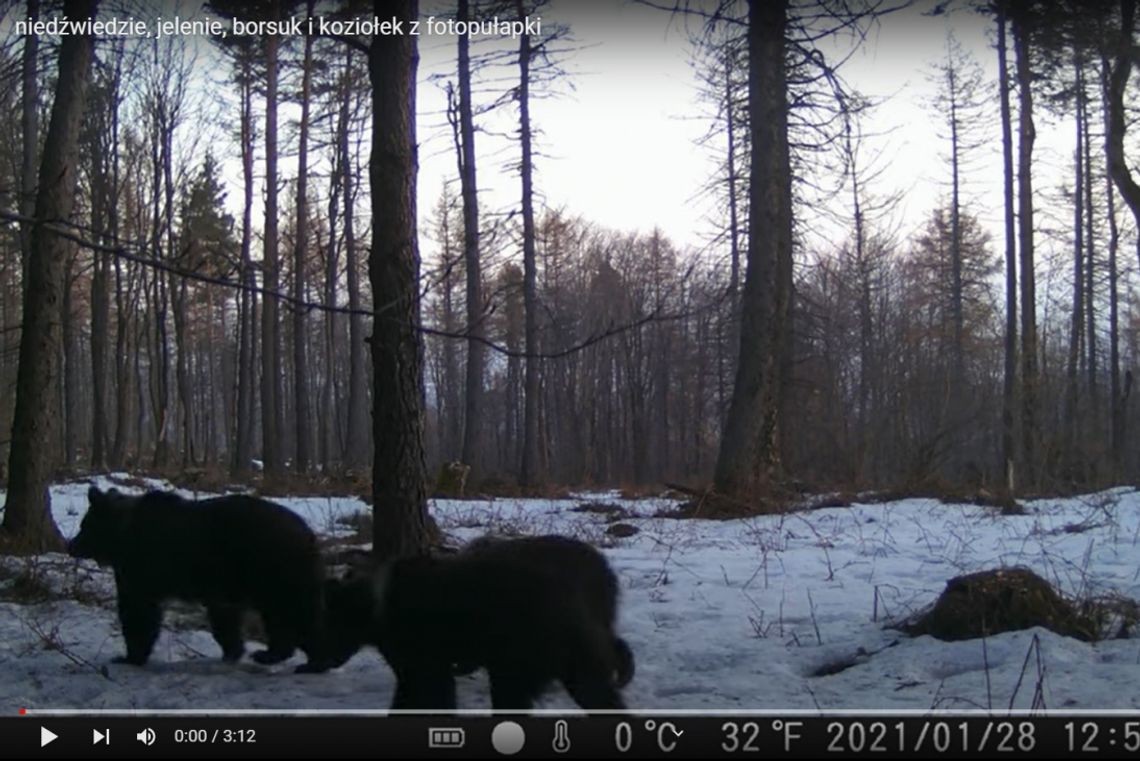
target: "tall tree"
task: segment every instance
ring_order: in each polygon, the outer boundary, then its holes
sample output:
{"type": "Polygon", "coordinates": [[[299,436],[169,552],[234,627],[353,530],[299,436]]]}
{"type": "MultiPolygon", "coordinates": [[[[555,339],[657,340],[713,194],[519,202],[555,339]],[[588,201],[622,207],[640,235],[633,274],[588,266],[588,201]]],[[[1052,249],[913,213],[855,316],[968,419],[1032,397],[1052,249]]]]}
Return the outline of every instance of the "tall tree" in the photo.
{"type": "MultiPolygon", "coordinates": [[[[1078,364],[1084,326],[1085,303],[1084,252],[1083,240],[1084,230],[1084,190],[1086,169],[1084,148],[1084,139],[1087,128],[1084,121],[1085,113],[1082,104],[1082,63],[1079,45],[1074,52],[1074,81],[1078,102],[1075,112],[1076,146],[1074,153],[1075,184],[1074,201],[1074,255],[1072,311],[1066,374],[1064,429],[1064,443],[1066,455],[1075,456],[1075,442],[1079,412],[1078,364]]],[[[1090,318],[1092,306],[1089,302],[1090,318]]]]}
{"type": "MultiPolygon", "coordinates": [[[[426,474],[424,436],[423,338],[419,328],[418,284],[420,263],[417,240],[416,201],[417,149],[415,135],[416,74],[419,58],[417,39],[411,35],[374,35],[369,52],[369,68],[373,97],[372,154],[369,167],[372,192],[373,245],[369,265],[376,314],[371,342],[373,365],[373,505],[375,530],[374,551],[379,557],[418,553],[427,547],[426,474]]],[[[406,26],[418,18],[418,0],[375,1],[375,15],[395,18],[406,26]]]]}
{"type": "Polygon", "coordinates": [[[237,420],[232,469],[238,476],[249,472],[254,436],[254,404],[253,400],[254,370],[254,345],[257,330],[256,311],[255,278],[252,260],[252,211],[254,184],[254,141],[253,100],[254,78],[252,69],[254,50],[251,44],[246,43],[235,51],[235,77],[238,81],[241,101],[240,131],[243,189],[242,221],[240,251],[240,275],[243,285],[239,305],[239,336],[238,379],[236,413],[237,420]]]}
{"type": "MultiPolygon", "coordinates": [[[[323,358],[324,371],[321,383],[321,407],[318,419],[319,456],[324,473],[333,473],[334,462],[343,457],[343,447],[337,447],[339,417],[335,402],[338,374],[336,369],[339,328],[342,316],[330,309],[325,314],[323,358]]],[[[339,284],[339,244],[337,226],[343,173],[340,167],[339,134],[342,129],[347,129],[340,104],[342,100],[339,93],[340,85],[334,84],[328,87],[330,116],[335,112],[336,118],[332,119],[330,175],[329,179],[327,209],[328,238],[325,247],[325,268],[324,301],[330,306],[336,304],[339,284]]],[[[341,83],[341,75],[330,72],[335,82],[341,83]]],[[[352,48],[344,45],[346,54],[352,56],[352,48]]]]}
{"type": "MultiPolygon", "coordinates": [[[[539,370],[537,268],[535,241],[535,218],[533,204],[533,136],[530,115],[531,64],[536,51],[528,34],[524,33],[519,36],[519,53],[518,58],[520,73],[517,95],[519,106],[519,130],[521,149],[520,167],[522,190],[521,198],[524,271],[525,343],[527,354],[524,371],[524,400],[523,445],[520,483],[526,486],[536,486],[544,480],[539,444],[539,370]]],[[[523,0],[516,0],[517,17],[522,19],[528,14],[523,0]]]]}
{"type": "Polygon", "coordinates": [[[950,212],[951,238],[950,243],[952,300],[951,304],[954,329],[954,340],[951,348],[953,360],[954,386],[959,391],[963,390],[964,344],[963,268],[961,245],[961,230],[963,170],[972,152],[985,143],[977,134],[983,106],[983,79],[981,68],[951,33],[947,37],[946,57],[936,68],[936,81],[939,87],[935,101],[945,132],[939,136],[948,141],[948,155],[950,167],[950,212]]]}
{"type": "Polygon", "coordinates": [[[998,37],[999,94],[1001,117],[1003,168],[1004,247],[1006,296],[1005,303],[1006,322],[1005,327],[1002,420],[1002,455],[1006,489],[1011,492],[1016,488],[1015,477],[1015,399],[1017,375],[1017,260],[1015,226],[1011,101],[1007,57],[1007,26],[1006,0],[998,0],[994,5],[998,37]]]}
{"type": "MultiPolygon", "coordinates": [[[[121,87],[124,40],[111,41],[111,60],[100,70],[96,107],[90,109],[92,117],[87,120],[85,139],[90,181],[92,231],[107,243],[117,239],[119,212],[117,201],[119,192],[117,175],[119,115],[122,100],[121,87]]],[[[91,320],[90,341],[93,403],[91,465],[96,470],[106,467],[110,447],[107,409],[108,399],[107,347],[109,336],[110,302],[109,288],[112,256],[99,252],[95,257],[91,281],[91,320]]]]}
{"type": "MultiPolygon", "coordinates": [[[[311,420],[306,343],[306,310],[299,306],[305,299],[305,274],[308,239],[308,151],[313,59],[313,36],[305,35],[301,103],[301,119],[299,128],[298,168],[295,210],[296,217],[293,256],[293,294],[295,302],[293,310],[294,380],[296,430],[296,455],[294,466],[297,472],[303,474],[309,470],[311,456],[311,420]]],[[[308,17],[313,17],[314,0],[307,0],[308,17]]]]}
{"type": "MultiPolygon", "coordinates": [[[[1127,127],[1125,93],[1137,53],[1133,36],[1135,31],[1137,0],[1120,0],[1120,28],[1113,48],[1113,58],[1108,78],[1108,119],[1106,139],[1109,171],[1122,199],[1131,211],[1136,222],[1140,227],[1140,184],[1133,176],[1125,157],[1124,140],[1127,127]]],[[[1140,235],[1137,239],[1137,256],[1140,261],[1140,235]]]]}
{"type": "MultiPolygon", "coordinates": [[[[1130,389],[1126,384],[1122,389],[1120,368],[1119,325],[1119,275],[1117,257],[1120,236],[1116,215],[1114,187],[1113,179],[1110,175],[1106,180],[1107,217],[1109,228],[1108,253],[1110,309],[1110,390],[1111,396],[1110,423],[1113,478],[1119,477],[1122,464],[1126,430],[1125,406],[1130,389]]],[[[1108,136],[1112,133],[1110,95],[1108,87],[1110,76],[1108,60],[1101,60],[1101,85],[1100,90],[1106,139],[1105,144],[1106,166],[1110,165],[1108,136]]]]}
{"type": "Polygon", "coordinates": [[[781,363],[790,298],[792,231],[792,201],[785,52],[785,36],[789,7],[787,1],[750,0],[748,24],[749,90],[749,123],[751,148],[749,218],[747,265],[741,302],[740,349],[732,399],[716,465],[715,486],[720,493],[748,496],[780,476],[781,464],[779,420],[781,363]]]}
{"type": "MultiPolygon", "coordinates": [[[[1085,229],[1084,234],[1086,263],[1085,268],[1086,364],[1091,414],[1090,418],[1094,432],[1099,430],[1099,408],[1097,342],[1097,326],[1095,296],[1096,272],[1096,242],[1095,225],[1096,209],[1093,202],[1094,175],[1093,171],[1088,99],[1085,89],[1085,63],[1083,55],[1077,54],[1076,59],[1076,109],[1079,115],[1082,143],[1075,149],[1083,152],[1083,185],[1077,184],[1077,192],[1084,194],[1083,202],[1085,229]]],[[[1079,42],[1075,47],[1080,50],[1079,42]]]]}
{"type": "MultiPolygon", "coordinates": [[[[279,300],[276,295],[280,285],[280,272],[278,230],[278,118],[279,38],[275,35],[267,35],[264,40],[266,74],[265,161],[265,216],[263,232],[264,244],[263,258],[265,295],[262,313],[262,366],[261,387],[262,437],[264,468],[267,474],[279,473],[283,465],[281,442],[283,431],[283,397],[280,346],[279,300]]],[[[282,18],[281,0],[271,0],[268,20],[278,20],[282,18]]]]}
{"type": "Polygon", "coordinates": [[[1032,168],[1033,147],[1036,135],[1033,117],[1031,38],[1035,21],[1034,8],[1018,4],[1010,7],[1015,51],[1019,106],[1018,113],[1018,214],[1021,284],[1022,436],[1023,474],[1025,483],[1031,487],[1036,484],[1038,474],[1039,416],[1040,396],[1038,365],[1038,345],[1036,315],[1036,294],[1032,168]]]}
{"type": "Polygon", "coordinates": [[[341,104],[343,128],[339,136],[340,165],[342,172],[346,283],[349,305],[349,364],[348,417],[346,427],[346,463],[354,469],[362,467],[368,460],[369,450],[368,432],[366,425],[368,410],[365,359],[365,327],[362,306],[356,233],[354,221],[356,170],[350,146],[350,111],[354,92],[355,72],[350,53],[345,60],[345,81],[341,104]]]}
{"type": "MultiPolygon", "coordinates": [[[[35,184],[39,134],[39,98],[38,73],[39,35],[29,34],[24,37],[22,64],[22,117],[21,121],[22,143],[20,185],[20,212],[25,218],[32,217],[37,196],[35,184]]],[[[31,250],[32,225],[24,221],[20,227],[22,249],[21,258],[26,270],[26,262],[31,250]]],[[[27,0],[27,17],[30,22],[38,21],[40,4],[38,0],[27,0]]]]}
{"type": "MultiPolygon", "coordinates": [[[[258,329],[257,313],[256,274],[252,256],[253,234],[252,210],[255,185],[254,167],[255,133],[253,103],[256,81],[255,65],[259,56],[259,45],[254,37],[242,35],[226,35],[212,40],[231,62],[233,82],[237,85],[240,107],[238,136],[242,170],[243,194],[239,276],[242,286],[238,302],[238,344],[234,438],[230,471],[237,477],[245,476],[250,469],[256,436],[255,427],[255,347],[258,329]]],[[[267,0],[255,4],[238,0],[212,0],[206,5],[214,14],[231,19],[253,12],[265,13],[267,0]]]]}
{"type": "MultiPolygon", "coordinates": [[[[94,46],[94,37],[84,34],[65,35],[61,44],[56,92],[40,166],[30,250],[27,267],[15,409],[9,465],[9,480],[2,529],[31,552],[60,549],[63,541],[51,515],[48,485],[57,456],[58,418],[52,411],[59,385],[60,313],[64,261],[72,244],[45,224],[51,221],[70,219],[78,170],[78,138],[86,102],[89,72],[94,46]]],[[[72,20],[93,18],[97,3],[93,0],[66,0],[64,10],[72,20]]]]}
{"type": "MultiPolygon", "coordinates": [[[[480,475],[484,352],[484,327],[478,198],[469,36],[461,34],[458,38],[459,121],[460,145],[459,168],[463,205],[464,255],[466,273],[467,349],[464,426],[462,460],[472,468],[469,478],[474,482],[480,475]]],[[[469,0],[459,0],[457,18],[460,23],[467,22],[471,16],[469,0]]]]}

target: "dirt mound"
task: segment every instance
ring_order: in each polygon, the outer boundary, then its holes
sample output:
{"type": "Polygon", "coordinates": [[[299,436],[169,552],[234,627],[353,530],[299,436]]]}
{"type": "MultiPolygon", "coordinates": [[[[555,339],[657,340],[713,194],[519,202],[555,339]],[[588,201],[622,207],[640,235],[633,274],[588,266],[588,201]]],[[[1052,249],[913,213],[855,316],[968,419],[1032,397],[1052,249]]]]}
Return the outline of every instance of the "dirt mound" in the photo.
{"type": "Polygon", "coordinates": [[[934,605],[903,623],[897,628],[915,636],[925,634],[947,641],[975,638],[1040,626],[1062,635],[1086,641],[1101,639],[1101,617],[1095,607],[1070,601],[1057,592],[1051,584],[1030,570],[1023,568],[1011,568],[984,571],[952,578],[934,605]]]}

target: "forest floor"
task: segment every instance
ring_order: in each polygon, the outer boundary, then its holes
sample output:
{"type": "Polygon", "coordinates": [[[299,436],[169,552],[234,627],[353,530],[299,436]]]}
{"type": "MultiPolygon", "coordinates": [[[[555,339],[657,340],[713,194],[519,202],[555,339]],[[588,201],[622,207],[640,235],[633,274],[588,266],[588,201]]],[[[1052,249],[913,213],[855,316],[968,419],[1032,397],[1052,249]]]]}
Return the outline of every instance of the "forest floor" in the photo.
{"type": "MultiPolygon", "coordinates": [[[[620,578],[622,593],[618,630],[635,652],[637,672],[624,694],[630,707],[644,709],[882,710],[1140,709],[1140,638],[1118,624],[1113,636],[1090,644],[1039,628],[951,642],[906,635],[890,626],[932,604],[953,577],[976,571],[1020,566],[1033,569],[1063,594],[1082,600],[1107,594],[1140,599],[1140,492],[1122,487],[1080,497],[1026,501],[1024,515],[1004,515],[996,508],[915,498],[717,521],[669,517],[678,502],[662,498],[624,499],[618,492],[574,494],[564,499],[432,500],[431,513],[456,545],[486,533],[527,534],[557,533],[583,538],[602,548],[620,578]]],[[[394,679],[376,652],[361,652],[340,669],[324,675],[293,675],[303,656],[271,669],[249,662],[225,664],[198,611],[180,606],[169,612],[150,663],[142,668],[109,663],[124,650],[115,612],[113,578],[107,570],[60,555],[0,559],[0,705],[6,709],[222,709],[384,709],[390,702],[394,679]]],[[[355,498],[277,497],[334,545],[351,540],[368,505],[355,498]]],[[[65,537],[74,536],[87,506],[86,481],[53,486],[52,509],[65,537]]],[[[486,678],[478,674],[458,679],[460,706],[481,709],[490,706],[486,678]]],[[[568,695],[556,688],[544,699],[543,708],[573,709],[568,695]]],[[[100,476],[94,483],[127,489],[122,478],[100,476]]],[[[135,481],[135,488],[169,484],[135,481]]]]}

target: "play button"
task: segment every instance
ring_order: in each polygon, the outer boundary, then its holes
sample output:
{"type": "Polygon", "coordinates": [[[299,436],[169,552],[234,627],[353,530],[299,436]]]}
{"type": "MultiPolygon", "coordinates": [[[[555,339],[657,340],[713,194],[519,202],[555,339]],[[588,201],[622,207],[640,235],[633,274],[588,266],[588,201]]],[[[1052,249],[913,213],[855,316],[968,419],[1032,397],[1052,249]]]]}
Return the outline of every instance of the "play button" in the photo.
{"type": "Polygon", "coordinates": [[[98,744],[102,742],[109,745],[109,729],[106,733],[102,732],[97,729],[93,729],[93,744],[98,744]]]}
{"type": "Polygon", "coordinates": [[[40,734],[41,748],[44,747],[57,739],[57,735],[44,727],[41,726],[40,734]]]}

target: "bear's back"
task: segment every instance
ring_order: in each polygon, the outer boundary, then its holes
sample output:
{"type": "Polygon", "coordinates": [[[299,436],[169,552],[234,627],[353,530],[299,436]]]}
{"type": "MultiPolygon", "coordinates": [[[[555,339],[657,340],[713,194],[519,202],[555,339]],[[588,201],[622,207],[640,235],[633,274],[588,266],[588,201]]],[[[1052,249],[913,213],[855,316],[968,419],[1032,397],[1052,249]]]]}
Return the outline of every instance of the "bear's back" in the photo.
{"type": "Polygon", "coordinates": [[[140,576],[139,582],[154,586],[169,596],[191,598],[218,597],[244,600],[275,588],[294,575],[309,576],[320,557],[315,537],[302,518],[281,506],[249,495],[228,495],[194,502],[166,492],[153,492],[140,496],[132,509],[120,571],[140,576]]]}
{"type": "Polygon", "coordinates": [[[497,661],[551,663],[550,652],[564,649],[560,637],[583,618],[584,601],[581,588],[567,575],[552,568],[532,565],[524,569],[518,562],[518,555],[479,551],[448,557],[403,559],[395,564],[387,586],[384,614],[390,625],[380,625],[381,642],[377,643],[386,656],[413,657],[420,650],[440,655],[455,662],[489,665],[497,661]]]}

